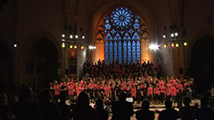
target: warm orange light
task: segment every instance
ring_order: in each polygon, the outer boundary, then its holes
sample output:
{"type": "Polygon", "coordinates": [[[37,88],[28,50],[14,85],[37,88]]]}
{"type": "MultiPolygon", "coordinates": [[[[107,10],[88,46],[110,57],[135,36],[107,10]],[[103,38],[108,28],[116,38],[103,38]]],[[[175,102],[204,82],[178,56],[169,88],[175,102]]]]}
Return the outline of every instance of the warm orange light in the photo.
{"type": "Polygon", "coordinates": [[[85,49],[84,48],[84,46],[81,46],[81,50],[85,49]]]}
{"type": "Polygon", "coordinates": [[[76,49],[77,47],[75,44],[74,48],[76,49]]]}
{"type": "Polygon", "coordinates": [[[164,48],[167,48],[167,44],[164,44],[164,48]]]}
{"type": "Polygon", "coordinates": [[[171,47],[174,47],[175,46],[173,42],[171,45],[171,47]]]}
{"type": "Polygon", "coordinates": [[[71,50],[73,47],[73,45],[70,45],[71,50]]]}

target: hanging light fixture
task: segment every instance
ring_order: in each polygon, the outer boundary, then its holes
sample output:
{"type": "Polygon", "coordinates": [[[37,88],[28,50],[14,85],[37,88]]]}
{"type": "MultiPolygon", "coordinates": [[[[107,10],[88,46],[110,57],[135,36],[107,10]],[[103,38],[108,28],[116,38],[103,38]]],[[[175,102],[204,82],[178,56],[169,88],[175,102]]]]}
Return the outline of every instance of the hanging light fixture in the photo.
{"type": "MultiPolygon", "coordinates": [[[[179,43],[183,43],[180,45],[184,44],[182,45],[187,46],[187,42],[185,41],[186,31],[183,24],[179,25],[181,26],[174,25],[170,25],[168,31],[166,25],[164,28],[163,38],[165,43],[170,43],[172,48],[173,47],[175,46],[178,47],[180,46],[179,43]],[[174,44],[175,43],[177,44],[174,44]]],[[[167,48],[167,45],[164,44],[164,48],[167,48]]]]}

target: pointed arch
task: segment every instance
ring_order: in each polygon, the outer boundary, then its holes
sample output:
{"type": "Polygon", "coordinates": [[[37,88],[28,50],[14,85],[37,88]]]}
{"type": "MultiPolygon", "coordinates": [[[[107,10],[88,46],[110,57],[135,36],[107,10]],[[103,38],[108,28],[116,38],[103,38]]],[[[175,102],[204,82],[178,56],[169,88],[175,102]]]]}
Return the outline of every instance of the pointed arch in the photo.
{"type": "MultiPolygon", "coordinates": [[[[61,44],[57,40],[54,35],[47,31],[47,30],[42,29],[29,36],[23,45],[18,48],[21,48],[20,54],[19,52],[16,56],[16,71],[20,71],[20,74],[17,74],[16,72],[16,81],[24,80],[26,80],[25,71],[25,64],[28,54],[27,54],[28,52],[33,46],[37,41],[45,37],[46,38],[48,38],[54,45],[56,47],[59,58],[59,61],[61,65],[62,57],[61,44]]],[[[25,82],[27,81],[23,81],[25,82]]]]}

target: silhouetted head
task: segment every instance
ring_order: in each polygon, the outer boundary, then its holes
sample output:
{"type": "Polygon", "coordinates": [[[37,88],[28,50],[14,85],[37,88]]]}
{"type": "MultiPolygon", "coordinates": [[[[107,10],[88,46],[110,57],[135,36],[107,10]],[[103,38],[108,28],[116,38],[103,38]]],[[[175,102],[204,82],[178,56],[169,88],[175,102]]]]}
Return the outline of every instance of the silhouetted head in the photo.
{"type": "Polygon", "coordinates": [[[78,99],[77,100],[77,105],[80,106],[89,106],[89,99],[88,94],[84,93],[86,92],[81,92],[79,95],[78,99]]]}
{"type": "Polygon", "coordinates": [[[5,103],[7,98],[7,96],[5,94],[1,93],[0,96],[0,105],[5,103]]]}
{"type": "Polygon", "coordinates": [[[202,97],[201,100],[201,106],[207,106],[209,102],[209,101],[208,97],[202,97]]]}
{"type": "Polygon", "coordinates": [[[98,99],[96,102],[97,107],[103,107],[103,100],[102,99],[98,99]]]}
{"type": "Polygon", "coordinates": [[[19,97],[19,101],[28,101],[31,97],[33,93],[31,87],[29,86],[23,86],[20,91],[19,97]]]}
{"type": "Polygon", "coordinates": [[[60,93],[59,99],[60,97],[60,102],[65,102],[66,100],[66,95],[64,92],[60,93]]]}
{"type": "Polygon", "coordinates": [[[191,104],[191,99],[189,97],[185,97],[183,100],[183,102],[185,106],[189,106],[190,102],[191,104]]]}
{"type": "Polygon", "coordinates": [[[146,100],[143,100],[142,104],[141,108],[142,106],[142,110],[149,110],[149,106],[150,104],[149,100],[145,99],[146,100]]]}
{"type": "Polygon", "coordinates": [[[126,97],[126,93],[125,92],[121,92],[119,95],[120,102],[121,101],[125,101],[127,96],[126,97]]]}
{"type": "Polygon", "coordinates": [[[166,109],[171,109],[172,107],[172,101],[168,100],[167,101],[166,99],[165,104],[166,109]]]}

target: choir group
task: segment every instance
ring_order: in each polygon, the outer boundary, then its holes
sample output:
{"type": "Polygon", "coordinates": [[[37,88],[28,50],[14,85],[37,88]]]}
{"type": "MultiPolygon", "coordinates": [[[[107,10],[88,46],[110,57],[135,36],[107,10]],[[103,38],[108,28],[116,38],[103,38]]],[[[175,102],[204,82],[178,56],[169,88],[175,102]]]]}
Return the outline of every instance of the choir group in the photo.
{"type": "Polygon", "coordinates": [[[170,99],[174,102],[180,100],[183,96],[187,96],[192,98],[192,91],[194,87],[194,79],[190,78],[189,80],[180,78],[180,79],[173,76],[171,77],[156,77],[152,62],[144,63],[142,65],[138,63],[134,64],[129,64],[121,65],[116,62],[113,64],[109,64],[107,65],[98,61],[98,64],[94,64],[86,63],[83,66],[85,76],[80,79],[76,79],[68,77],[65,81],[64,78],[59,84],[56,79],[53,84],[50,82],[50,87],[53,91],[55,102],[59,96],[62,92],[68,95],[68,98],[71,102],[76,100],[79,94],[84,91],[88,94],[91,100],[95,100],[98,98],[102,98],[106,104],[114,101],[118,99],[118,96],[121,91],[126,91],[128,99],[135,101],[138,103],[146,98],[151,102],[155,104],[163,103],[163,100],[170,99]]]}

